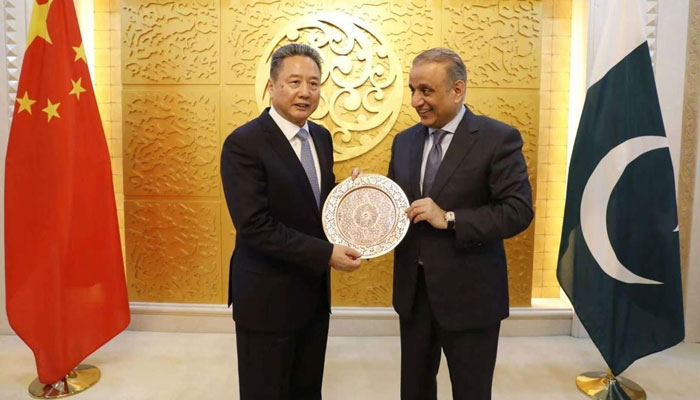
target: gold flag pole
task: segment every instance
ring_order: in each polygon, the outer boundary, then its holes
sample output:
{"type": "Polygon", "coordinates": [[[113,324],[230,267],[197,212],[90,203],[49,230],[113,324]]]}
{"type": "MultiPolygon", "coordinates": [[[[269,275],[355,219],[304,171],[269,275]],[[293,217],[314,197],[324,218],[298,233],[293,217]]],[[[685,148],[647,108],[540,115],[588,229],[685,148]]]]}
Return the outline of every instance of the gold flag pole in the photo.
{"type": "Polygon", "coordinates": [[[96,367],[91,365],[80,364],[62,379],[52,384],[47,384],[40,382],[38,378],[34,379],[29,387],[29,393],[33,398],[44,399],[55,399],[68,397],[79,393],[93,386],[99,381],[101,374],[100,370],[96,367]]]}
{"type": "Polygon", "coordinates": [[[577,377],[576,382],[578,389],[590,398],[598,400],[647,400],[646,392],[636,383],[626,378],[619,376],[614,376],[609,368],[607,372],[596,371],[583,373],[577,377]]]}

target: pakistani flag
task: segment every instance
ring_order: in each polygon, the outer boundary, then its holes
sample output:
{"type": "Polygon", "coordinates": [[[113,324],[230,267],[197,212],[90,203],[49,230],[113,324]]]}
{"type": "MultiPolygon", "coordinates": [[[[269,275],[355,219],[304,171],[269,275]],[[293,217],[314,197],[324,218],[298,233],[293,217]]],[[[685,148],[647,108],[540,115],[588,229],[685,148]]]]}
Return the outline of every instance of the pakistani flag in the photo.
{"type": "Polygon", "coordinates": [[[614,375],[618,375],[636,360],[679,343],[684,338],[678,223],[673,168],[657,95],[649,50],[643,31],[643,15],[636,0],[591,1],[590,19],[603,22],[600,29],[589,34],[588,88],[569,167],[565,211],[557,271],[558,281],[575,307],[575,311],[614,375]]]}

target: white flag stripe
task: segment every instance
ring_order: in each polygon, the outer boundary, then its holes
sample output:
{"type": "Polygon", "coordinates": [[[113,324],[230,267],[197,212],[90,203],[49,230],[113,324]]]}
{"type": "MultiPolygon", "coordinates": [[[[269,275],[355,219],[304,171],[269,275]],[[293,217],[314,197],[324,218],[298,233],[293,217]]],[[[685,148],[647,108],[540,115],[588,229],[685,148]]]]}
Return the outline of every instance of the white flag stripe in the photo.
{"type": "Polygon", "coordinates": [[[644,29],[645,14],[640,4],[640,0],[591,0],[589,4],[589,19],[601,21],[597,29],[589,32],[587,79],[587,89],[597,82],[614,66],[646,40],[644,29]]]}

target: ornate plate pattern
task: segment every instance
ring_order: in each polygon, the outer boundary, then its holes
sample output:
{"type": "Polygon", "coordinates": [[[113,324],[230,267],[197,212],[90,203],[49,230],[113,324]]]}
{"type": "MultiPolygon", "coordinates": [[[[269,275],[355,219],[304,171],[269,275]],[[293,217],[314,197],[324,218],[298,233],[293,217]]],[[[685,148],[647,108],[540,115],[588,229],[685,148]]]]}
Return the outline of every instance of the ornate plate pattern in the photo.
{"type": "Polygon", "coordinates": [[[323,207],[322,218],[324,230],[330,242],[354,248],[362,253],[362,258],[368,259],[380,256],[389,252],[403,239],[409,227],[409,221],[404,211],[409,205],[408,199],[402,189],[393,181],[381,175],[375,174],[362,174],[354,181],[350,178],[345,179],[334,188],[329,195],[323,207]]]}

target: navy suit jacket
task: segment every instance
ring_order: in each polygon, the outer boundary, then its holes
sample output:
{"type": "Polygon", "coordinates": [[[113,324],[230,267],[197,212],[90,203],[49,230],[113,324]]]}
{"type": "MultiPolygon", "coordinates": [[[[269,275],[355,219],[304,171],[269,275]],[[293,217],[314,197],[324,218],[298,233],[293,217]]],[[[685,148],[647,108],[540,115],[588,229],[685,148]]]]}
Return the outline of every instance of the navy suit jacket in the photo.
{"type": "MultiPolygon", "coordinates": [[[[229,211],[236,230],[236,243],[230,264],[229,305],[233,304],[233,317],[238,325],[254,330],[277,332],[293,331],[307,324],[311,318],[319,312],[319,307],[330,312],[329,289],[329,261],[333,246],[327,241],[322,227],[320,211],[316,204],[311,186],[300,161],[287,139],[271,117],[267,108],[259,117],[234,130],[224,142],[221,159],[221,173],[224,191],[229,211]]],[[[309,121],[309,130],[315,146],[321,173],[321,205],[334,185],[332,140],[327,130],[309,121]]]]}
{"type": "Polygon", "coordinates": [[[431,197],[443,210],[456,212],[455,230],[438,230],[424,222],[412,224],[405,238],[395,250],[393,303],[396,310],[402,318],[410,318],[414,298],[419,258],[424,266],[426,285],[433,314],[443,328],[449,330],[460,330],[483,327],[497,322],[509,316],[507,270],[503,239],[511,237],[525,230],[533,218],[532,197],[526,164],[522,152],[522,139],[517,129],[487,117],[474,115],[468,108],[442,160],[429,196],[421,196],[420,177],[423,151],[428,128],[418,124],[398,134],[394,139],[388,176],[399,184],[411,202],[422,197],[431,197]]]}

